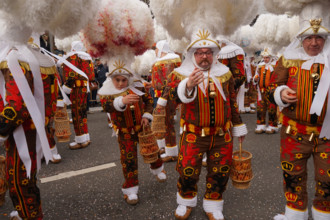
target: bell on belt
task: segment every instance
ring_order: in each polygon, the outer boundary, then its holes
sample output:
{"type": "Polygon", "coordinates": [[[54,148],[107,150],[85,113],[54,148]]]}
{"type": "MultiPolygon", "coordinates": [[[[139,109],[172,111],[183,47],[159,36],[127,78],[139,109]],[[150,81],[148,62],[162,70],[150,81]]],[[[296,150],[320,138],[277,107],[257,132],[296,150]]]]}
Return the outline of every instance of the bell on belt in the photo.
{"type": "Polygon", "coordinates": [[[215,87],[213,82],[212,81],[209,85],[210,87],[210,91],[209,95],[211,98],[215,98],[216,96],[215,87]]]}
{"type": "Polygon", "coordinates": [[[135,133],[134,128],[132,128],[131,133],[133,136],[135,133]]]}
{"type": "Polygon", "coordinates": [[[218,132],[219,136],[223,136],[224,134],[224,132],[222,128],[220,128],[219,133],[218,132]]]}
{"type": "Polygon", "coordinates": [[[186,132],[186,125],[184,123],[183,131],[186,132]]]}
{"type": "Polygon", "coordinates": [[[309,141],[312,142],[315,136],[315,134],[316,133],[312,132],[309,138],[309,141]]]}
{"type": "Polygon", "coordinates": [[[206,130],[202,129],[201,137],[205,137],[206,135],[205,136],[205,131],[206,130]]]}
{"type": "Polygon", "coordinates": [[[132,112],[135,108],[135,106],[134,105],[130,105],[130,110],[132,110],[132,112]]]}
{"type": "Polygon", "coordinates": [[[318,73],[312,73],[311,76],[314,80],[319,80],[320,76],[318,73]]]}
{"type": "Polygon", "coordinates": [[[290,134],[291,130],[291,125],[288,125],[286,129],[286,134],[290,134]]]}

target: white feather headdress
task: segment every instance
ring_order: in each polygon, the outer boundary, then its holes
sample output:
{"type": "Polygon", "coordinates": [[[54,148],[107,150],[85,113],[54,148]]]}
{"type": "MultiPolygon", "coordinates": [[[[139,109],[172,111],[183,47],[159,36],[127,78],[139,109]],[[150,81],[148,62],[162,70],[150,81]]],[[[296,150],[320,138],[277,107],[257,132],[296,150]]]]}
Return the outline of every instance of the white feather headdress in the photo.
{"type": "Polygon", "coordinates": [[[230,35],[241,25],[249,24],[255,16],[258,9],[257,1],[253,0],[210,0],[206,1],[192,0],[170,0],[166,1],[160,0],[150,0],[150,7],[158,23],[162,25],[168,32],[171,37],[175,39],[181,39],[184,37],[190,39],[198,30],[205,29],[209,30],[214,36],[220,35],[230,35]]]}
{"type": "MultiPolygon", "coordinates": [[[[24,34],[29,30],[41,33],[47,30],[56,36],[60,38],[66,37],[75,34],[86,25],[89,20],[94,16],[98,8],[98,0],[58,0],[54,1],[50,0],[31,0],[27,1],[23,0],[2,0],[0,3],[0,9],[3,18],[6,22],[6,30],[7,36],[15,28],[16,32],[11,34],[16,35],[19,33],[24,34]]],[[[27,39],[21,37],[21,39],[13,39],[20,42],[25,43],[27,39]]]]}
{"type": "Polygon", "coordinates": [[[133,59],[135,55],[142,55],[146,50],[152,46],[154,38],[154,28],[150,10],[144,2],[137,0],[103,0],[99,2],[101,9],[94,18],[82,31],[82,38],[88,53],[95,57],[102,57],[103,60],[108,60],[112,57],[123,58],[127,61],[133,59]]]}

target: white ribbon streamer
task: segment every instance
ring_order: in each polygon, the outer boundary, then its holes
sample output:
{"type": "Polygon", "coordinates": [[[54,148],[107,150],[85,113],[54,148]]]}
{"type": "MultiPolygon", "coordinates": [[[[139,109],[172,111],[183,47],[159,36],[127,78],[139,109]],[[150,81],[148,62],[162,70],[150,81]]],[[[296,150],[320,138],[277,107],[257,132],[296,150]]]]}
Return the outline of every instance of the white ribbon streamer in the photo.
{"type": "Polygon", "coordinates": [[[129,89],[133,91],[136,95],[141,96],[145,94],[145,93],[139,90],[132,86],[130,86],[129,89]]]}
{"type": "Polygon", "coordinates": [[[5,106],[7,104],[5,98],[5,82],[3,74],[1,70],[0,71],[0,94],[3,100],[5,106]]]}
{"type": "Polygon", "coordinates": [[[67,105],[71,105],[72,104],[69,98],[63,90],[60,83],[58,79],[57,78],[58,86],[59,88],[63,98],[64,103],[67,105]]]}
{"type": "MultiPolygon", "coordinates": [[[[17,148],[16,146],[19,155],[26,169],[27,173],[27,177],[30,178],[31,168],[31,160],[25,135],[24,130],[22,125],[21,125],[15,129],[13,133],[13,135],[17,148]]],[[[6,101],[5,82],[4,77],[2,72],[0,70],[0,94],[2,98],[4,105],[8,104],[7,103],[6,101]]],[[[5,55],[9,52],[9,46],[8,48],[4,50],[2,54],[0,56],[0,60],[3,60],[5,55]]]]}
{"type": "Polygon", "coordinates": [[[23,163],[26,169],[26,173],[28,178],[30,178],[31,170],[31,160],[25,135],[24,130],[22,125],[18,126],[13,133],[13,135],[16,145],[19,156],[23,163]]]}
{"type": "Polygon", "coordinates": [[[245,85],[244,84],[242,85],[241,86],[237,95],[237,99],[238,107],[239,111],[241,111],[245,110],[244,103],[244,99],[245,91],[246,91],[245,89],[245,85]]]}
{"type": "Polygon", "coordinates": [[[62,57],[56,55],[48,51],[43,48],[39,48],[46,54],[50,54],[49,55],[54,57],[59,60],[59,62],[63,63],[64,64],[80,75],[87,79],[88,83],[87,84],[87,92],[90,92],[89,83],[89,79],[87,75],[81,70],[72,64],[62,57]]]}
{"type": "MultiPolygon", "coordinates": [[[[44,90],[42,78],[41,76],[39,62],[29,48],[25,46],[19,46],[18,49],[20,51],[25,55],[26,54],[27,55],[23,57],[26,57],[30,67],[33,74],[34,86],[34,95],[36,102],[41,114],[43,120],[45,123],[45,111],[44,94],[44,90]]],[[[39,171],[41,167],[41,160],[43,156],[42,146],[41,140],[39,136],[39,133],[37,133],[36,142],[37,163],[37,170],[39,171]]]]}
{"type": "Polygon", "coordinates": [[[206,90],[208,83],[208,78],[207,73],[205,77],[205,71],[204,73],[204,78],[203,82],[199,83],[198,86],[201,90],[204,95],[205,97],[206,95],[206,90]]]}
{"type": "Polygon", "coordinates": [[[261,92],[258,84],[257,88],[258,94],[258,101],[261,101],[262,99],[261,92]]]}
{"type": "Polygon", "coordinates": [[[138,81],[137,81],[133,83],[133,86],[136,87],[144,87],[143,83],[142,83],[138,81]]]}
{"type": "Polygon", "coordinates": [[[220,93],[222,96],[224,101],[226,101],[226,97],[223,90],[222,86],[220,82],[215,76],[211,76],[211,77],[220,93]]]}
{"type": "Polygon", "coordinates": [[[18,51],[11,51],[7,58],[8,62],[8,66],[18,87],[25,104],[35,125],[39,138],[41,142],[41,147],[45,157],[46,162],[48,165],[48,161],[52,159],[52,155],[50,149],[45,129],[45,122],[43,119],[42,114],[32,93],[28,83],[20,66],[17,59],[18,55],[18,51]]]}
{"type": "Polygon", "coordinates": [[[330,80],[329,59],[327,55],[323,52],[324,59],[325,63],[323,72],[317,89],[316,94],[314,97],[311,108],[310,109],[310,114],[314,114],[315,112],[319,117],[320,115],[322,110],[325,102],[325,99],[328,93],[330,85],[330,80]]]}
{"type": "Polygon", "coordinates": [[[317,113],[315,114],[320,115],[322,110],[325,103],[326,96],[328,95],[327,108],[326,114],[323,122],[321,131],[320,136],[320,138],[327,137],[325,138],[330,139],[330,89],[329,91],[330,83],[330,71],[329,62],[330,64],[329,58],[325,52],[323,52],[324,59],[325,63],[324,68],[316,94],[313,100],[313,102],[310,110],[310,114],[317,113]]]}
{"type": "MultiPolygon", "coordinates": [[[[209,82],[208,81],[208,73],[209,75],[208,71],[203,71],[204,79],[204,81],[198,84],[198,86],[201,90],[204,95],[205,97],[206,95],[206,90],[208,86],[209,82]]],[[[226,97],[224,93],[223,89],[220,82],[217,78],[216,76],[212,75],[211,74],[210,79],[211,77],[215,84],[215,85],[219,91],[222,96],[224,100],[225,101],[226,101],[226,97]]]]}
{"type": "Polygon", "coordinates": [[[322,127],[320,134],[320,138],[327,137],[325,138],[330,139],[330,110],[330,90],[328,93],[327,110],[324,120],[324,124],[323,122],[322,127]]]}

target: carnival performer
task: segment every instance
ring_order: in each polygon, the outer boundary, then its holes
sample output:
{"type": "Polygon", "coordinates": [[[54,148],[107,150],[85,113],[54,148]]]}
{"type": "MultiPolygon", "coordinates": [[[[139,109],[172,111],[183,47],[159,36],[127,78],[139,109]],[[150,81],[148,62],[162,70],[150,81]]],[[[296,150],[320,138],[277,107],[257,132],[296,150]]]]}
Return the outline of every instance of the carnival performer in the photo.
{"type": "Polygon", "coordinates": [[[314,3],[306,6],[301,12],[299,18],[299,31],[294,41],[286,48],[275,69],[275,74],[272,79],[271,84],[271,99],[276,102],[279,107],[283,108],[280,120],[282,122],[281,137],[281,163],[283,171],[284,185],[284,193],[286,200],[285,215],[278,215],[273,219],[280,220],[308,220],[307,177],[307,164],[308,158],[313,157],[315,185],[315,195],[313,200],[312,213],[314,220],[325,220],[330,219],[330,141],[330,124],[329,101],[326,97],[329,91],[330,73],[330,47],[329,30],[330,26],[328,17],[329,7],[320,3],[314,3]]]}
{"type": "MultiPolygon", "coordinates": [[[[237,97],[237,101],[239,112],[244,113],[245,113],[244,104],[244,97],[245,89],[243,85],[246,80],[246,76],[244,66],[244,50],[240,47],[232,42],[231,42],[227,40],[220,40],[219,43],[221,47],[220,51],[217,55],[217,59],[223,64],[227,66],[233,75],[234,79],[234,86],[237,97]]],[[[207,166],[207,159],[206,154],[204,154],[203,159],[203,166],[207,166]]]]}
{"type": "Polygon", "coordinates": [[[175,161],[177,160],[178,153],[178,149],[176,141],[175,123],[174,118],[176,111],[177,103],[173,100],[171,100],[171,103],[168,103],[161,98],[162,92],[166,85],[168,76],[173,70],[181,65],[181,60],[179,56],[171,51],[168,43],[165,39],[161,41],[157,42],[155,51],[156,55],[156,60],[152,67],[152,86],[154,89],[155,98],[153,99],[156,104],[159,98],[161,103],[163,101],[164,103],[166,114],[165,122],[166,130],[165,138],[157,140],[158,145],[162,152],[161,156],[164,162],[175,161]],[[165,149],[165,154],[163,150],[161,149],[165,149]]]}
{"type": "MultiPolygon", "coordinates": [[[[103,109],[107,112],[110,113],[114,131],[116,132],[120,149],[120,156],[125,180],[122,187],[122,191],[126,202],[131,205],[137,204],[138,200],[138,191],[139,187],[138,174],[138,155],[137,151],[138,133],[142,131],[143,126],[148,126],[150,121],[152,120],[153,100],[149,93],[147,93],[144,87],[136,87],[136,83],[134,81],[133,73],[123,60],[114,60],[109,67],[109,77],[112,79],[105,81],[103,87],[98,91],[103,109]]],[[[159,157],[157,161],[150,164],[150,172],[157,177],[155,178],[160,182],[166,181],[166,175],[162,161],[159,157]]]]}
{"type": "Polygon", "coordinates": [[[10,215],[12,219],[42,219],[43,215],[39,188],[37,186],[37,173],[41,167],[41,162],[44,157],[46,165],[53,158],[46,132],[46,127],[56,108],[58,87],[56,76],[57,71],[54,60],[41,52],[42,48],[32,46],[27,43],[33,32],[39,33],[47,29],[50,33],[62,38],[75,34],[96,14],[97,7],[94,0],[82,3],[76,0],[74,8],[68,7],[69,1],[65,0],[53,2],[49,1],[38,1],[32,7],[30,3],[23,3],[16,0],[0,1],[0,9],[2,22],[6,24],[2,29],[0,37],[5,43],[5,47],[0,50],[0,92],[4,102],[4,107],[0,113],[0,142],[5,140],[6,150],[6,173],[10,196],[16,211],[10,215]],[[73,18],[81,14],[85,16],[72,22],[73,18]]]}
{"type": "Polygon", "coordinates": [[[234,78],[234,87],[237,92],[238,92],[239,88],[243,85],[246,80],[246,76],[244,66],[244,54],[245,54],[243,49],[237,45],[227,40],[223,40],[219,42],[221,45],[221,49],[217,56],[217,58],[220,62],[228,67],[232,73],[234,78]]]}
{"type": "MultiPolygon", "coordinates": [[[[52,154],[52,158],[51,162],[55,164],[60,163],[62,159],[59,153],[58,152],[54,135],[55,135],[54,122],[54,113],[52,112],[55,112],[57,107],[61,107],[60,108],[64,107],[64,103],[62,94],[58,90],[61,89],[61,79],[57,68],[56,74],[55,75],[55,79],[57,87],[56,89],[51,87],[49,87],[48,82],[49,84],[47,77],[43,77],[44,86],[44,90],[49,89],[53,89],[54,91],[52,94],[51,100],[57,99],[56,107],[54,104],[47,106],[46,112],[48,112],[49,118],[48,117],[48,122],[46,126],[46,132],[50,148],[52,154]]],[[[36,33],[32,33],[32,35],[27,43],[30,44],[32,48],[33,47],[41,48],[39,38],[37,34],[36,33]]],[[[45,100],[50,100],[50,98],[46,96],[45,100]]],[[[47,94],[51,92],[47,91],[46,90],[47,94]]],[[[56,66],[56,61],[54,58],[54,60],[56,66]]]]}
{"type": "Polygon", "coordinates": [[[256,68],[253,55],[252,57],[247,58],[246,63],[246,72],[247,77],[246,86],[248,90],[246,91],[245,96],[244,102],[245,112],[250,113],[255,113],[257,98],[257,94],[256,85],[253,84],[252,80],[255,74],[256,68]]]}
{"type": "MultiPolygon", "coordinates": [[[[42,154],[45,156],[47,161],[53,159],[46,133],[49,128],[49,121],[53,116],[56,109],[58,87],[56,75],[57,73],[54,61],[49,57],[41,53],[39,48],[31,45],[26,45],[26,50],[9,49],[9,54],[1,59],[0,67],[2,80],[1,90],[5,87],[5,93],[1,95],[6,98],[4,100],[4,105],[1,109],[0,118],[0,140],[5,141],[6,150],[7,174],[10,196],[18,215],[23,219],[42,219],[43,215],[41,207],[40,192],[37,186],[36,174],[41,165],[42,154]],[[32,89],[33,87],[35,97],[42,97],[42,99],[33,99],[32,89]],[[33,62],[30,63],[31,59],[37,60],[40,64],[33,62]],[[44,109],[44,116],[40,115],[41,109],[44,109]],[[37,117],[44,117],[44,120],[38,120],[37,117]],[[25,77],[20,77],[20,74],[25,75],[25,77]],[[38,75],[38,68],[41,70],[38,75]],[[30,102],[25,101],[30,100],[30,102]]],[[[10,40],[18,42],[23,39],[17,39],[21,33],[15,33],[18,35],[12,36],[10,40]]]]}
{"type": "MultiPolygon", "coordinates": [[[[209,219],[223,220],[223,196],[229,176],[230,166],[232,159],[232,136],[237,137],[242,141],[247,132],[246,126],[242,122],[237,107],[233,76],[228,67],[220,63],[215,58],[221,48],[215,39],[210,37],[210,32],[202,30],[193,36],[192,43],[188,46],[186,58],[180,67],[175,69],[170,75],[168,85],[165,89],[162,97],[174,97],[178,103],[182,103],[182,109],[181,120],[183,120],[183,133],[181,136],[179,157],[177,164],[177,170],[180,176],[177,185],[178,188],[177,199],[178,206],[175,212],[176,219],[188,219],[193,207],[197,206],[197,184],[201,170],[203,153],[207,153],[208,164],[207,165],[206,190],[203,201],[203,207],[209,219]]],[[[162,104],[158,100],[158,105],[162,104]]]]}
{"type": "Polygon", "coordinates": [[[255,85],[257,85],[258,92],[257,111],[257,126],[255,130],[255,134],[260,134],[265,132],[268,134],[274,134],[277,130],[277,108],[275,104],[269,101],[267,93],[269,89],[270,80],[274,72],[274,68],[275,64],[272,60],[272,56],[266,47],[261,54],[263,58],[263,62],[258,65],[255,75],[253,79],[255,85]],[[266,126],[266,115],[268,111],[268,126],[266,126]]]}
{"type": "Polygon", "coordinates": [[[82,71],[84,75],[73,70],[69,66],[64,65],[63,69],[65,81],[62,87],[65,93],[70,95],[72,116],[75,134],[75,141],[69,144],[69,148],[73,150],[82,148],[87,147],[90,143],[90,136],[88,132],[87,117],[87,103],[88,87],[88,83],[95,81],[95,78],[93,64],[91,56],[83,51],[85,50],[82,42],[78,41],[72,42],[72,47],[71,52],[66,55],[66,60],[82,71]]]}

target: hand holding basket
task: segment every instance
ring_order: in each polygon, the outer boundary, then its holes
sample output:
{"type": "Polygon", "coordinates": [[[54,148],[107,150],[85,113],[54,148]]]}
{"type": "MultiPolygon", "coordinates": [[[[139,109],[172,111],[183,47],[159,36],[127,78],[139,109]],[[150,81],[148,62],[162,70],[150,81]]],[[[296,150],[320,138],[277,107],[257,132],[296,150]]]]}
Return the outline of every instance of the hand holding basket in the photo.
{"type": "Polygon", "coordinates": [[[241,189],[245,189],[249,188],[251,180],[252,180],[253,176],[251,163],[252,155],[250,152],[242,150],[242,142],[240,142],[239,147],[239,151],[237,151],[233,152],[233,157],[231,171],[230,176],[232,180],[232,183],[235,188],[241,189]]]}
{"type": "Polygon", "coordinates": [[[147,163],[152,163],[157,161],[158,159],[158,155],[159,149],[154,133],[151,131],[150,126],[144,126],[143,124],[143,130],[138,135],[140,148],[140,152],[144,159],[144,162],[147,163]]]}

